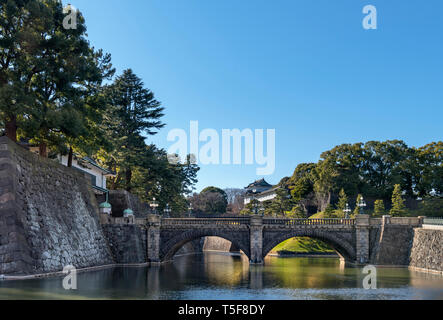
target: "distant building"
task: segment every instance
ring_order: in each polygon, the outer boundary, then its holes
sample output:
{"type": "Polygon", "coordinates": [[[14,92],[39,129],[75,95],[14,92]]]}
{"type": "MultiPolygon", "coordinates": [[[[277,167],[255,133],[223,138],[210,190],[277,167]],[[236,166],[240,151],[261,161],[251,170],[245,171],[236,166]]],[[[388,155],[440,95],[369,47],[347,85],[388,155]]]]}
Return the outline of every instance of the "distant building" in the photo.
{"type": "Polygon", "coordinates": [[[272,200],[277,196],[276,192],[279,187],[274,187],[265,181],[265,179],[261,179],[254,182],[250,184],[245,188],[246,192],[244,202],[245,205],[249,204],[252,200],[254,198],[261,202],[272,200]]]}
{"type": "MultiPolygon", "coordinates": [[[[72,168],[80,171],[84,173],[90,177],[91,181],[92,187],[95,193],[99,195],[105,194],[109,191],[107,188],[107,178],[115,177],[115,174],[108,170],[98,165],[92,158],[86,157],[80,158],[74,155],[72,162],[72,168]]],[[[57,158],[59,162],[63,165],[68,166],[68,156],[62,156],[58,155],[57,158]]]]}

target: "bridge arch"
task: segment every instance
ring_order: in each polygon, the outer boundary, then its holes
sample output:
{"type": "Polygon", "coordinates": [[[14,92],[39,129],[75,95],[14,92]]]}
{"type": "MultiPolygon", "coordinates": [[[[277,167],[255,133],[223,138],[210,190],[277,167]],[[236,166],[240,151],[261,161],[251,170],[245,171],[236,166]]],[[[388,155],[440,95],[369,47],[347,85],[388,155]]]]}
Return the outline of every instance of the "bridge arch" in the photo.
{"type": "Polygon", "coordinates": [[[356,260],[356,250],[353,245],[348,242],[347,240],[342,238],[331,232],[320,230],[294,230],[281,233],[267,241],[265,240],[263,244],[263,259],[267,256],[272,249],[282,242],[295,237],[307,237],[317,239],[322,241],[326,243],[332,247],[342,259],[346,260],[351,262],[356,260]]]}
{"type": "Polygon", "coordinates": [[[183,232],[167,241],[161,248],[160,257],[161,262],[166,262],[172,260],[177,251],[187,243],[191,242],[191,241],[205,237],[218,237],[222,238],[231,242],[245,254],[249,260],[250,256],[249,239],[250,238],[241,240],[237,239],[236,240],[235,231],[230,231],[211,229],[202,229],[198,230],[191,230],[183,232]]]}

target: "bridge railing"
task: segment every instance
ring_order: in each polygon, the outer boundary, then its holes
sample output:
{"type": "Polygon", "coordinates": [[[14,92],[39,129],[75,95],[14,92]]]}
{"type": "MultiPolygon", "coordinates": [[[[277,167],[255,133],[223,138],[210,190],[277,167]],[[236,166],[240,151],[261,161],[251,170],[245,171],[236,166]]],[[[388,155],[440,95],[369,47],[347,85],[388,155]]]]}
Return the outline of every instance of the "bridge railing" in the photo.
{"type": "Polygon", "coordinates": [[[425,225],[432,225],[443,226],[443,218],[434,218],[430,217],[428,218],[424,218],[423,223],[425,225]]]}
{"type": "MultiPolygon", "coordinates": [[[[180,218],[176,219],[172,218],[166,218],[162,219],[162,226],[183,226],[208,225],[215,226],[213,225],[233,226],[250,225],[250,217],[241,217],[239,218],[180,218]]],[[[355,225],[355,219],[342,219],[338,218],[334,219],[301,219],[279,218],[263,218],[263,225],[288,226],[294,226],[301,225],[299,226],[322,225],[340,225],[351,226],[355,225]]]]}
{"type": "Polygon", "coordinates": [[[288,226],[301,225],[354,225],[356,220],[352,219],[321,219],[280,219],[274,218],[276,219],[265,218],[263,220],[263,224],[274,225],[284,225],[288,226]]]}
{"type": "Polygon", "coordinates": [[[248,225],[250,220],[247,216],[243,218],[213,218],[203,219],[195,218],[175,219],[171,218],[167,219],[162,219],[162,225],[169,225],[171,226],[178,225],[182,226],[187,225],[229,225],[233,226],[248,225]]]}

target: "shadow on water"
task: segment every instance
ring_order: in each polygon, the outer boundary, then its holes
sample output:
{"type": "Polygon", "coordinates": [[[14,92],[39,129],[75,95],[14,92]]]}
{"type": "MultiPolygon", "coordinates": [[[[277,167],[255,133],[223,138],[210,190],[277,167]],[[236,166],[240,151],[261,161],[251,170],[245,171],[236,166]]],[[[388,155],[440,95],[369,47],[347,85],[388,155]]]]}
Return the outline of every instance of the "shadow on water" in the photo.
{"type": "Polygon", "coordinates": [[[377,290],[364,290],[362,269],[351,266],[345,266],[336,258],[289,258],[267,257],[264,266],[250,266],[245,256],[208,252],[201,255],[192,255],[176,257],[173,263],[158,267],[119,267],[78,274],[78,290],[65,291],[62,286],[63,277],[22,281],[0,281],[0,299],[197,299],[240,299],[413,299],[443,299],[443,276],[408,271],[406,268],[378,268],[377,290]]]}

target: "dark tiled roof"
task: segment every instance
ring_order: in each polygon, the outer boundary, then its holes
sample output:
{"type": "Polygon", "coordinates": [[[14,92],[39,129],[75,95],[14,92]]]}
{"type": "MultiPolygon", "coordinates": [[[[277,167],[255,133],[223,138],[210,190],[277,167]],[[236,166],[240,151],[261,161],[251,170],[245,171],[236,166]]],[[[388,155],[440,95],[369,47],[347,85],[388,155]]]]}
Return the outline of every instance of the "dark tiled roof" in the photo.
{"type": "Polygon", "coordinates": [[[272,187],[272,185],[271,185],[265,181],[264,177],[263,179],[258,180],[250,184],[245,188],[248,189],[255,187],[272,187]]]}

